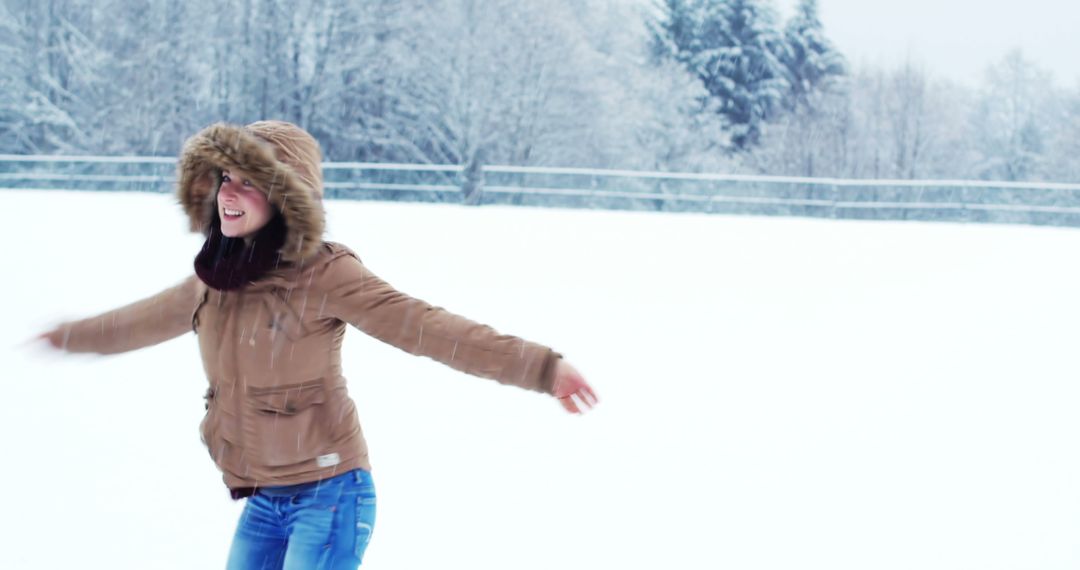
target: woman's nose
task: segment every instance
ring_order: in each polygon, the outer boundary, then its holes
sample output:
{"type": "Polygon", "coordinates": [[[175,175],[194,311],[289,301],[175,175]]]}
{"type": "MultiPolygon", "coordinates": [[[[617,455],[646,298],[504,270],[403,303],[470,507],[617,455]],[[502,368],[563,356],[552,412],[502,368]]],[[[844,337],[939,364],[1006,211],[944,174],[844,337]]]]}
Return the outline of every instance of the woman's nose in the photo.
{"type": "Polygon", "coordinates": [[[231,181],[224,181],[221,185],[219,191],[219,196],[223,198],[235,199],[236,195],[236,191],[233,186],[231,181]]]}

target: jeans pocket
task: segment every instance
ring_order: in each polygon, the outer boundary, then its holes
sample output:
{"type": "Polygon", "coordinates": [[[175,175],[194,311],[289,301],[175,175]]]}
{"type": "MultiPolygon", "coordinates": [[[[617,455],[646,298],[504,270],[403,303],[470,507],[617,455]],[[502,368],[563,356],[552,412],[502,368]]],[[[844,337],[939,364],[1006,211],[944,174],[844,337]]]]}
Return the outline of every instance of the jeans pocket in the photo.
{"type": "Polygon", "coordinates": [[[363,492],[356,496],[356,515],[355,528],[356,534],[355,551],[355,555],[357,559],[362,561],[365,552],[371,539],[375,522],[376,510],[376,498],[373,491],[369,492],[363,492]]]}

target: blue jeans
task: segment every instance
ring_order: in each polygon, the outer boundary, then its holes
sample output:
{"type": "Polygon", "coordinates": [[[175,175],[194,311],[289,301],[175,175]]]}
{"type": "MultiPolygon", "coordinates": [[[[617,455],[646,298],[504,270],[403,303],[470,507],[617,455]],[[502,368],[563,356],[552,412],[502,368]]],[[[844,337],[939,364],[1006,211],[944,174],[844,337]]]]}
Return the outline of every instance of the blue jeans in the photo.
{"type": "Polygon", "coordinates": [[[232,543],[226,570],[355,570],[360,565],[373,530],[376,508],[375,491],[370,472],[357,469],[335,477],[317,482],[289,486],[260,488],[247,500],[232,543]]]}

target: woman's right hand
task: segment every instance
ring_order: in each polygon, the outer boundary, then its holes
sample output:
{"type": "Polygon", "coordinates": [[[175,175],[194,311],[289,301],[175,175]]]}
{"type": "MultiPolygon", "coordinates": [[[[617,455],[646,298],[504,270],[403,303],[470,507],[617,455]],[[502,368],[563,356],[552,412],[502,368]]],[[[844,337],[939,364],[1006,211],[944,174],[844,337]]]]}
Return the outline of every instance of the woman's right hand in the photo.
{"type": "Polygon", "coordinates": [[[589,386],[580,373],[571,365],[561,358],[556,361],[556,369],[553,384],[553,394],[568,412],[576,414],[583,414],[597,405],[598,399],[593,389],[589,386]]]}
{"type": "Polygon", "coordinates": [[[66,339],[65,331],[58,327],[42,333],[28,340],[24,345],[28,345],[44,341],[53,349],[61,350],[65,349],[66,339]]]}

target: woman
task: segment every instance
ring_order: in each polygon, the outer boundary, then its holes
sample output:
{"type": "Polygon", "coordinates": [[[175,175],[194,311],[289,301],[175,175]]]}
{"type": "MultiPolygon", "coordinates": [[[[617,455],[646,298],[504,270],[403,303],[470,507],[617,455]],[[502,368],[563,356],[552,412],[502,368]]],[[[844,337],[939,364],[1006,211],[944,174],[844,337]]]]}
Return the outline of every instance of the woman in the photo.
{"type": "Polygon", "coordinates": [[[323,241],[321,152],[318,143],[298,126],[278,121],[262,121],[242,127],[215,123],[186,142],[178,165],[178,195],[194,229],[207,237],[195,260],[195,275],[152,297],[92,318],[65,323],[39,336],[56,348],[72,352],[119,353],[153,345],[194,330],[209,383],[201,434],[234,499],[248,497],[229,554],[228,568],[357,568],[369,541],[375,518],[375,496],[366,444],[340,367],[340,351],[346,323],[412,354],[427,356],[467,373],[553,395],[570,413],[581,413],[597,403],[596,396],[577,371],[550,348],[498,332],[397,291],[369,271],[347,246],[323,241]]]}

